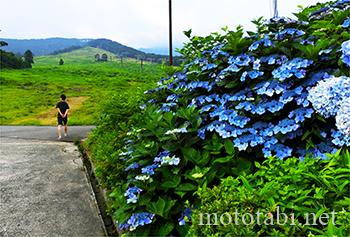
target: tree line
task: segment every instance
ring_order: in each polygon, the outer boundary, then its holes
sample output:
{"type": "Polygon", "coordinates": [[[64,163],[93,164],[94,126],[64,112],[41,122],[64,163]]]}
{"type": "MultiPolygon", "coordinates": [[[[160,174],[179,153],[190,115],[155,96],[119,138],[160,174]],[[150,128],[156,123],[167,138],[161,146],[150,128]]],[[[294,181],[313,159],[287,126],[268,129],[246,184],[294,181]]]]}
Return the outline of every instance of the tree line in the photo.
{"type": "MultiPolygon", "coordinates": [[[[31,68],[34,61],[33,59],[34,57],[33,53],[29,50],[26,50],[24,54],[22,55],[15,55],[14,53],[5,51],[5,50],[0,49],[0,69],[6,69],[4,68],[11,69],[16,69],[31,68]]],[[[4,41],[0,41],[0,47],[7,46],[8,44],[4,41]]]]}

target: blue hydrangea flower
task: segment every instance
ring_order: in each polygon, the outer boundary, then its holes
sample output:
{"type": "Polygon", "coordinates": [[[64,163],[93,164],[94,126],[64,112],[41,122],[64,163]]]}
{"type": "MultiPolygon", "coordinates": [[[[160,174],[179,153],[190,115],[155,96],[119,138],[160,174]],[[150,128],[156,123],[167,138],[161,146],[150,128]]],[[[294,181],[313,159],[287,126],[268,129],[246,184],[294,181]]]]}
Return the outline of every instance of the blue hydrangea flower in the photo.
{"type": "Polygon", "coordinates": [[[309,91],[308,99],[316,111],[318,113],[327,118],[331,116],[336,116],[337,113],[341,105],[343,98],[350,98],[350,78],[346,77],[331,77],[319,82],[316,86],[309,91]]]}
{"type": "Polygon", "coordinates": [[[134,163],[130,165],[125,169],[125,171],[134,170],[132,169],[137,169],[141,166],[137,163],[134,163]]]}
{"type": "Polygon", "coordinates": [[[290,132],[297,131],[295,130],[299,129],[300,125],[298,124],[293,120],[287,118],[280,121],[274,128],[274,133],[276,134],[280,133],[282,134],[286,134],[290,132]]]}
{"type": "Polygon", "coordinates": [[[273,42],[270,39],[268,35],[265,35],[264,38],[255,42],[250,46],[248,50],[250,51],[254,51],[258,49],[260,45],[263,45],[265,47],[269,47],[273,46],[273,42]]]}
{"type": "Polygon", "coordinates": [[[124,195],[126,198],[127,196],[127,204],[132,203],[136,203],[138,200],[137,196],[141,191],[142,193],[142,189],[139,188],[135,186],[136,187],[129,187],[126,191],[124,195]]]}
{"type": "MultiPolygon", "coordinates": [[[[171,94],[173,95],[169,95],[166,100],[168,102],[177,102],[180,97],[180,95],[176,94],[171,94]]],[[[153,101],[152,103],[154,103],[153,101]]]]}
{"type": "Polygon", "coordinates": [[[155,156],[154,163],[156,163],[161,162],[162,158],[168,156],[170,156],[170,152],[166,150],[161,152],[160,152],[156,158],[155,156]]]}
{"type": "Polygon", "coordinates": [[[163,151],[154,159],[154,163],[160,165],[175,165],[175,166],[179,164],[181,159],[175,156],[171,156],[170,152],[168,151],[163,151]]]}
{"type": "Polygon", "coordinates": [[[343,42],[341,46],[342,55],[341,58],[344,63],[348,66],[350,67],[350,40],[343,42]]]}
{"type": "Polygon", "coordinates": [[[279,111],[283,109],[284,105],[282,102],[276,101],[271,101],[269,102],[263,104],[263,105],[266,109],[272,113],[274,113],[279,111]]]}
{"type": "Polygon", "coordinates": [[[314,112],[314,110],[310,108],[300,108],[290,112],[288,116],[290,118],[294,118],[295,122],[298,123],[304,122],[306,119],[307,118],[311,118],[311,117],[314,112]]]}
{"type": "Polygon", "coordinates": [[[257,71],[253,70],[255,71],[247,71],[242,73],[240,80],[243,82],[245,81],[247,77],[252,78],[250,79],[255,79],[265,74],[264,73],[263,71],[257,71]]]}
{"type": "Polygon", "coordinates": [[[234,64],[241,67],[244,66],[249,66],[249,64],[255,60],[254,57],[250,56],[246,54],[241,54],[243,55],[235,56],[231,56],[228,61],[230,65],[231,64],[234,64]]]}
{"type": "Polygon", "coordinates": [[[333,139],[332,142],[332,143],[338,147],[346,146],[349,147],[350,145],[350,136],[345,135],[338,131],[335,131],[333,130],[331,135],[333,139]]]}
{"type": "Polygon", "coordinates": [[[171,109],[172,108],[177,106],[177,104],[173,102],[169,103],[163,103],[160,109],[160,111],[167,112],[169,112],[171,109]]]}
{"type": "Polygon", "coordinates": [[[339,131],[343,134],[347,136],[350,136],[350,97],[348,97],[343,99],[340,106],[336,116],[336,125],[339,131]]]}
{"type": "Polygon", "coordinates": [[[182,226],[186,224],[186,221],[191,221],[192,210],[189,208],[185,208],[183,212],[181,217],[178,219],[180,227],[181,226],[182,226]]]}
{"type": "Polygon", "coordinates": [[[234,142],[234,146],[237,148],[238,148],[239,151],[243,151],[247,149],[249,144],[248,141],[245,141],[239,138],[236,139],[232,142],[234,142]]]}
{"type": "Polygon", "coordinates": [[[309,23],[307,22],[302,22],[286,17],[284,17],[276,16],[271,18],[265,23],[270,24],[281,24],[281,25],[296,24],[305,25],[309,23]]]}
{"type": "Polygon", "coordinates": [[[263,57],[260,59],[261,63],[267,63],[269,65],[280,65],[288,61],[288,58],[284,55],[269,55],[271,56],[263,57]]]}
{"type": "Polygon", "coordinates": [[[202,71],[206,71],[211,70],[217,68],[217,65],[213,63],[209,63],[207,64],[203,66],[202,66],[201,70],[202,68],[202,71]]]}
{"type": "Polygon", "coordinates": [[[291,156],[292,154],[292,149],[290,147],[280,144],[275,144],[271,146],[270,151],[274,151],[272,152],[276,153],[276,157],[280,159],[283,159],[291,156]]]}
{"type": "Polygon", "coordinates": [[[150,213],[146,212],[142,212],[140,213],[133,213],[131,217],[124,223],[120,224],[119,227],[121,230],[125,230],[134,231],[137,227],[142,226],[149,224],[151,224],[155,215],[155,214],[150,213]]]}
{"type": "Polygon", "coordinates": [[[300,79],[305,77],[306,73],[305,69],[310,66],[313,62],[312,60],[305,59],[299,58],[295,58],[285,63],[276,69],[272,71],[274,78],[278,79],[281,81],[283,81],[290,77],[295,76],[300,79]]]}
{"type": "Polygon", "coordinates": [[[342,27],[347,28],[349,28],[350,26],[350,17],[349,17],[343,22],[342,27]]]}
{"type": "Polygon", "coordinates": [[[276,40],[283,40],[289,35],[295,37],[299,37],[304,35],[305,33],[304,31],[293,28],[287,28],[276,34],[275,39],[276,40]]]}
{"type": "Polygon", "coordinates": [[[154,175],[154,170],[160,166],[157,164],[153,164],[148,166],[147,166],[141,169],[141,173],[146,175],[150,175],[148,176],[154,175]]]}

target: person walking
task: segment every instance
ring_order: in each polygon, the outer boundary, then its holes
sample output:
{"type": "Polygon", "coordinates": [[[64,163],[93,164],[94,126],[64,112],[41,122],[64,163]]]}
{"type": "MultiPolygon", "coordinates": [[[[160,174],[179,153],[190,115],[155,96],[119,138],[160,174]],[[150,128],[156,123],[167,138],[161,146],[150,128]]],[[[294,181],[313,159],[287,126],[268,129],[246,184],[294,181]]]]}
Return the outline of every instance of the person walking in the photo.
{"type": "Polygon", "coordinates": [[[68,134],[68,129],[67,125],[68,121],[68,113],[70,108],[67,102],[66,101],[66,97],[63,93],[60,97],[61,100],[56,104],[56,107],[58,111],[57,116],[58,125],[57,129],[58,137],[59,141],[62,137],[61,136],[61,129],[63,125],[64,127],[64,136],[66,137],[68,134]]]}

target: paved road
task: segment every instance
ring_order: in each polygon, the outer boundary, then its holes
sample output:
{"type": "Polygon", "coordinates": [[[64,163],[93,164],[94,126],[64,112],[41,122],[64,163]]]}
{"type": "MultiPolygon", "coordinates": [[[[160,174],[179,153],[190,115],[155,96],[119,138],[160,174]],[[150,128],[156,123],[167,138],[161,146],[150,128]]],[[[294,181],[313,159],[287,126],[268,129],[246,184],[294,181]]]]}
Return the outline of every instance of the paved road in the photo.
{"type": "MultiPolygon", "coordinates": [[[[86,177],[83,164],[76,146],[67,142],[55,141],[54,128],[44,127],[0,127],[0,236],[36,236],[40,237],[53,236],[105,236],[102,219],[100,217],[91,186],[86,177]]],[[[91,128],[85,127],[71,129],[70,140],[82,139],[91,128]]]]}
{"type": "MultiPolygon", "coordinates": [[[[0,126],[0,137],[17,138],[28,139],[41,140],[45,140],[56,141],[57,139],[56,127],[50,126],[0,126]]],[[[80,140],[86,137],[88,133],[95,127],[93,126],[68,126],[68,137],[62,137],[62,141],[71,141],[80,140]]],[[[63,129],[62,134],[63,136],[63,129]]]]}

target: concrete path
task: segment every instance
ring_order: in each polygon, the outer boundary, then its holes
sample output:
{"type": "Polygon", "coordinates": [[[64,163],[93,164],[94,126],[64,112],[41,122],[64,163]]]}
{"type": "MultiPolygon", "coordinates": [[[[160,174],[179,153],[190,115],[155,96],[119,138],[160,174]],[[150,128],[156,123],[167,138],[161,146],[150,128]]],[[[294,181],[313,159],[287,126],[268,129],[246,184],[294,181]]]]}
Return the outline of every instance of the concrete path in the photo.
{"type": "MultiPolygon", "coordinates": [[[[0,126],[0,137],[17,138],[28,139],[43,140],[47,140],[56,141],[57,139],[56,127],[50,126],[0,126]]],[[[68,137],[62,137],[62,141],[73,141],[80,140],[86,137],[88,133],[95,127],[93,126],[68,126],[68,137]]],[[[62,134],[63,136],[63,129],[62,134]]]]}
{"type": "MultiPolygon", "coordinates": [[[[91,186],[87,179],[80,155],[76,147],[72,143],[55,141],[54,128],[44,127],[0,127],[0,236],[36,236],[40,237],[53,236],[104,236],[105,232],[91,186]]],[[[90,129],[83,127],[77,129],[71,129],[70,140],[82,139],[90,129]]]]}

